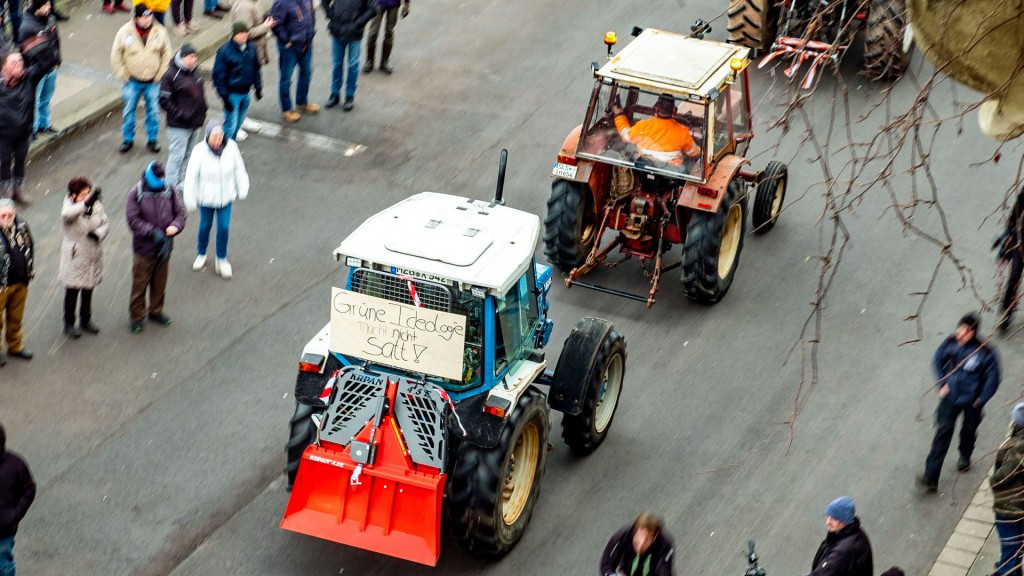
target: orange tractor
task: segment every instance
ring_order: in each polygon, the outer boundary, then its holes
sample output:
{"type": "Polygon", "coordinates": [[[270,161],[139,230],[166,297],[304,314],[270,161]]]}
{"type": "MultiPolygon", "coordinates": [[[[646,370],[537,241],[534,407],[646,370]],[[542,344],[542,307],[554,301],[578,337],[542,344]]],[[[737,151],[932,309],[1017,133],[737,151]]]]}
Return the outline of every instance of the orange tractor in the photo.
{"type": "Polygon", "coordinates": [[[745,155],[753,135],[748,77],[749,48],[702,39],[710,27],[698,20],[690,36],[650,29],[634,29],[635,39],[618,54],[611,57],[616,35],[606,34],[610,60],[594,72],[595,82],[583,124],[571,131],[558,153],[545,224],[545,256],[555,267],[568,274],[566,286],[577,285],[654,305],[662,274],[680,266],[682,292],[692,300],[711,304],[722,299],[732,283],[741,253],[748,217],[758,233],[772,229],[779,216],[786,192],[787,166],[772,160],[763,171],[751,171],[745,155]],[[637,294],[581,281],[582,277],[604,262],[615,249],[625,258],[637,257],[652,285],[646,294],[637,294]],[[665,266],[663,257],[675,244],[682,244],[681,260],[665,266]],[[755,191],[752,213],[748,214],[748,195],[755,191]]]}

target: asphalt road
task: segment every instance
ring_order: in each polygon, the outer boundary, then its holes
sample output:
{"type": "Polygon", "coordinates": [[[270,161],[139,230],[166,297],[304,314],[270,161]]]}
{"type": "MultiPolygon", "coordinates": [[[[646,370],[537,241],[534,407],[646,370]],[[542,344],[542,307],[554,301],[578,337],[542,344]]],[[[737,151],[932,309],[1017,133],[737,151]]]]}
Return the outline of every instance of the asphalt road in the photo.
{"type": "MultiPolygon", "coordinates": [[[[928,570],[985,473],[1021,386],[1015,377],[1022,363],[1020,340],[998,341],[1007,377],[982,426],[976,467],[958,476],[948,460],[940,496],[922,497],[913,489],[932,431],[929,356],[963,311],[979,306],[948,265],[941,267],[923,313],[923,343],[898,346],[917,335],[911,316],[940,256],[939,248],[900,228],[884,186],[867,187],[886,159],[868,165],[853,191],[862,195],[842,221],[851,236],[824,304],[816,385],[806,381],[810,348],[799,343],[833,228],[819,224],[828,179],[803,116],[768,130],[791,94],[766,72],[754,70],[758,135],[751,150],[758,168],[774,156],[790,164],[790,187],[784,217],[770,234],[747,238],[736,280],[726,300],[710,308],[687,302],[669,275],[653,312],[633,302],[555,285],[552,297],[556,327],[548,358],[554,360],[573,322],[586,314],[609,318],[628,339],[629,356],[624,395],[608,441],[589,459],[573,458],[555,434],[539,502],[524,540],[500,563],[476,561],[446,541],[438,569],[431,569],[278,530],[287,497],[281,476],[296,361],[303,345],[327,320],[329,289],[344,279],[330,252],[363,218],[412,193],[430,190],[490,199],[500,147],[511,152],[505,197],[512,206],[544,215],[554,154],[566,133],[581,121],[590,89],[589,62],[603,59],[602,33],[615,29],[624,40],[633,24],[685,31],[695,17],[714,18],[725,7],[710,3],[543,1],[442,1],[413,5],[413,15],[399,24],[393,76],[362,76],[354,112],[324,111],[277,137],[254,136],[241,145],[253,183],[250,197],[235,206],[230,257],[236,276],[230,281],[191,271],[197,218],[191,218],[172,258],[167,309],[175,324],[132,335],[126,330],[131,240],[123,220],[124,196],[152,156],[142,148],[120,157],[117,121],[98,124],[29,168],[36,204],[23,211],[36,236],[38,276],[29,294],[27,343],[39,354],[30,364],[11,359],[0,372],[0,419],[8,430],[8,446],[27,457],[39,486],[39,497],[21,526],[15,554],[23,574],[189,574],[593,574],[606,537],[646,508],[661,512],[678,543],[677,572],[715,576],[741,573],[746,539],[755,538],[770,575],[804,574],[824,531],[823,508],[835,495],[851,494],[874,545],[877,572],[896,563],[912,574],[928,570]],[[83,173],[101,185],[115,224],[105,245],[107,274],[94,299],[101,335],[68,342],[61,333],[62,290],[58,283],[59,207],[64,182],[83,173]],[[797,397],[802,409],[789,427],[797,397]]],[[[971,117],[959,123],[954,116],[974,95],[941,82],[929,102],[933,123],[922,133],[956,255],[971,268],[984,300],[998,289],[988,245],[999,227],[993,213],[1017,173],[1012,161],[988,162],[998,146],[982,138],[971,117]]],[[[843,105],[834,105],[830,78],[802,105],[839,187],[850,177],[852,157],[896,114],[909,108],[921,80],[906,78],[884,102],[879,87],[856,78],[855,53],[842,71],[849,85],[849,140],[843,105]]],[[[894,160],[893,188],[902,198],[921,188],[913,223],[934,234],[942,228],[921,169],[912,177],[906,148],[894,160]]],[[[647,289],[637,264],[596,272],[593,280],[636,291],[647,289]]],[[[321,26],[312,94],[320,103],[328,96],[329,48],[321,26]]],[[[266,72],[266,98],[251,109],[253,118],[279,123],[274,70],[266,72]]],[[[712,38],[723,38],[725,25],[717,20],[712,38]]],[[[1019,147],[1006,147],[1004,157],[1019,156],[1019,147]]]]}

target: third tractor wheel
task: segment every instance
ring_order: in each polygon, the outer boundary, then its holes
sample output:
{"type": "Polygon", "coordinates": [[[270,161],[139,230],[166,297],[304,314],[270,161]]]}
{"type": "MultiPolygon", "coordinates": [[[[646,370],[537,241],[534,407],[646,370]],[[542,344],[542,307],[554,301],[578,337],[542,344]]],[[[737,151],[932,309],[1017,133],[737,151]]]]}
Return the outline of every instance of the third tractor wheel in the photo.
{"type": "Polygon", "coordinates": [[[552,182],[552,190],[547,206],[547,214],[545,218],[544,253],[549,262],[563,272],[568,272],[582,264],[593,247],[596,240],[598,224],[594,215],[593,196],[587,184],[557,179],[552,182]]]}
{"type": "Polygon", "coordinates": [[[322,410],[296,402],[295,411],[290,420],[290,432],[286,450],[287,457],[286,464],[287,487],[289,491],[295,480],[304,451],[316,438],[316,425],[312,418],[315,413],[322,412],[322,410]]]}
{"type": "Polygon", "coordinates": [[[626,349],[624,337],[614,330],[609,330],[597,347],[598,352],[595,357],[591,371],[591,380],[587,385],[581,412],[577,415],[565,414],[562,420],[562,437],[566,444],[574,454],[582,456],[592,453],[604,440],[611,425],[620,397],[625,369],[626,349]]]}
{"type": "Polygon", "coordinates": [[[747,209],[743,181],[735,176],[729,184],[725,195],[716,212],[692,211],[683,248],[681,283],[684,294],[692,300],[704,303],[714,303],[720,301],[726,294],[733,280],[743,245],[747,209]]]}
{"type": "Polygon", "coordinates": [[[727,12],[728,18],[727,30],[729,42],[759,50],[767,50],[775,40],[775,20],[772,0],[730,0],[727,12]]]}
{"type": "Polygon", "coordinates": [[[546,463],[549,431],[548,413],[544,394],[532,387],[523,393],[503,429],[497,446],[487,449],[467,443],[462,444],[450,477],[450,496],[448,509],[453,535],[458,545],[473,554],[493,558],[501,557],[510,551],[523,535],[537,500],[546,463]]]}
{"type": "Polygon", "coordinates": [[[913,33],[905,0],[871,0],[864,35],[864,73],[873,80],[895,80],[902,76],[909,64],[911,58],[913,45],[913,33]]]}
{"type": "Polygon", "coordinates": [[[788,180],[788,170],[786,164],[776,161],[770,161],[760,176],[756,188],[754,207],[752,213],[752,220],[753,232],[764,233],[770,230],[776,224],[784,201],[788,180]]]}

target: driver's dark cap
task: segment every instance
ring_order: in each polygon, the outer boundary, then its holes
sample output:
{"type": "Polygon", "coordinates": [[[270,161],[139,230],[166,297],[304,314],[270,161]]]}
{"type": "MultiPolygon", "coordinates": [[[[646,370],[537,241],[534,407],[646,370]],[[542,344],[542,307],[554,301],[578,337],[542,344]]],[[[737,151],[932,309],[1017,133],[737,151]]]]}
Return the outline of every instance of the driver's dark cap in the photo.
{"type": "Polygon", "coordinates": [[[654,109],[657,114],[668,117],[673,115],[675,111],[675,100],[673,96],[669,94],[661,94],[655,104],[654,109]]]}

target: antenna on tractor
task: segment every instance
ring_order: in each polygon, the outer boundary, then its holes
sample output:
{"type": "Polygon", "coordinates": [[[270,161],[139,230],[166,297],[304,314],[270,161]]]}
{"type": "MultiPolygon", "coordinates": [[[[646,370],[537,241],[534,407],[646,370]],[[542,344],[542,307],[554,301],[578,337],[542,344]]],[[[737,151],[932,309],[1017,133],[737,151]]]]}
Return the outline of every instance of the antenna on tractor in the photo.
{"type": "Polygon", "coordinates": [[[503,199],[503,190],[508,153],[506,149],[501,149],[499,157],[499,165],[497,182],[495,196],[490,205],[505,205],[505,201],[503,199]]]}
{"type": "Polygon", "coordinates": [[[692,33],[690,36],[703,41],[705,34],[710,33],[712,30],[711,25],[698,17],[690,28],[692,33]]]}

